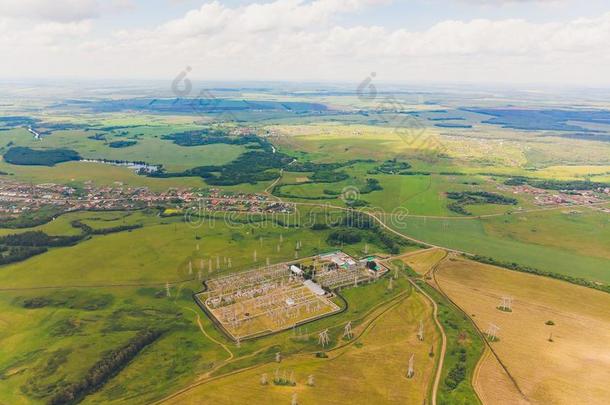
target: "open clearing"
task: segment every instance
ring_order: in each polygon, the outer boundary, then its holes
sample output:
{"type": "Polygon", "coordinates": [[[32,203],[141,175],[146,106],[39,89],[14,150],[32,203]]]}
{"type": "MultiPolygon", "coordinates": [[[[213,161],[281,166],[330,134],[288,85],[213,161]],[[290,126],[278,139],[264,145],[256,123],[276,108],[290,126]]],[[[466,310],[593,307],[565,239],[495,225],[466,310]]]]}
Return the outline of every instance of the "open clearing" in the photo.
{"type": "MultiPolygon", "coordinates": [[[[436,278],[443,291],[467,313],[471,315],[479,327],[485,331],[491,322],[500,327],[499,340],[491,344],[494,349],[528,399],[533,403],[544,404],[607,404],[610,400],[610,347],[610,295],[597,291],[555,280],[506,270],[481,264],[460,258],[453,258],[439,265],[436,278]],[[504,295],[513,297],[512,312],[504,312],[496,309],[504,295]],[[555,325],[546,325],[547,321],[552,321],[555,325]]],[[[485,376],[487,368],[484,364],[485,370],[479,374],[482,378],[477,383],[484,395],[492,397],[497,388],[495,380],[485,376]]]]}

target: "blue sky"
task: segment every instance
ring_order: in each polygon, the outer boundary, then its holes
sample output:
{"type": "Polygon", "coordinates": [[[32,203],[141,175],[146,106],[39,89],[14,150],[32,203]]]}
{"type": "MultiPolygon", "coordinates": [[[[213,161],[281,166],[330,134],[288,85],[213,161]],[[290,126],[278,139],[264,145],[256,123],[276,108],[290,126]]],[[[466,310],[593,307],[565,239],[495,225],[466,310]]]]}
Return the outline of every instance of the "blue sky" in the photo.
{"type": "Polygon", "coordinates": [[[186,66],[192,66],[192,76],[210,80],[257,80],[358,81],[366,72],[377,71],[381,80],[401,82],[555,83],[593,86],[610,84],[610,50],[610,5],[608,1],[536,0],[211,0],[0,0],[0,52],[7,57],[0,67],[0,78],[94,78],[161,79],[170,77],[186,66]]]}
{"type": "MultiPolygon", "coordinates": [[[[450,19],[466,20],[480,18],[497,19],[520,18],[535,22],[569,21],[575,17],[594,17],[609,11],[608,1],[600,0],[574,1],[575,0],[538,1],[518,0],[514,1],[490,0],[405,0],[372,7],[362,12],[342,17],[339,21],[348,25],[381,25],[391,28],[402,28],[423,29],[433,24],[450,19]]],[[[150,27],[172,18],[177,18],[207,2],[196,0],[134,0],[132,12],[109,15],[104,19],[107,27],[117,26],[126,23],[144,27],[150,27]]],[[[268,3],[272,1],[250,0],[225,0],[220,2],[229,7],[237,7],[255,3],[268,3]]]]}

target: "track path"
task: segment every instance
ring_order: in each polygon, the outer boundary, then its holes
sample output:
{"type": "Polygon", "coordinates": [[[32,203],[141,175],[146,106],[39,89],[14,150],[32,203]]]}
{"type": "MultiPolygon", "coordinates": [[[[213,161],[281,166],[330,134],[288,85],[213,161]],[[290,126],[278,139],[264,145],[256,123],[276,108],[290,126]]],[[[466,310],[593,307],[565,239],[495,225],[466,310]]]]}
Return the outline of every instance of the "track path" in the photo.
{"type": "MultiPolygon", "coordinates": [[[[226,359],[225,359],[221,366],[234,359],[234,353],[229,349],[227,345],[215,339],[206,332],[203,326],[199,312],[191,308],[187,307],[181,307],[184,309],[188,310],[192,312],[196,315],[196,321],[203,335],[208,339],[218,345],[222,347],[230,356],[226,359]]],[[[212,371],[208,372],[211,373],[212,371]]]]}

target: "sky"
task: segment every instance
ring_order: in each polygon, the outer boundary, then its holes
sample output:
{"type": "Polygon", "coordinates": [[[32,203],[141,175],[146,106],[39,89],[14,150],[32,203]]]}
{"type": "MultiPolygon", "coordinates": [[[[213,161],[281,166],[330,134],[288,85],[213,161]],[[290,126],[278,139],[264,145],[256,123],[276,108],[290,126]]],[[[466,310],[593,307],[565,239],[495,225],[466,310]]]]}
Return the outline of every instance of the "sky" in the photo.
{"type": "Polygon", "coordinates": [[[359,82],[374,73],[377,80],[400,83],[469,83],[574,85],[592,87],[608,87],[610,81],[610,0],[243,0],[0,0],[0,79],[95,79],[172,80],[188,67],[191,78],[209,81],[268,81],[359,82]]]}

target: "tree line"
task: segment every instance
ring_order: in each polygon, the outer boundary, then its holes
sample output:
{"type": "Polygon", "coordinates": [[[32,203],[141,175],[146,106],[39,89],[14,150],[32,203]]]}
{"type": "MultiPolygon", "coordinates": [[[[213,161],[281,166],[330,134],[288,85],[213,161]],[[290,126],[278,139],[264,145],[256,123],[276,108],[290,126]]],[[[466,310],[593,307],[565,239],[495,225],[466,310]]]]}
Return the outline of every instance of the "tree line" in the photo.
{"type": "Polygon", "coordinates": [[[71,226],[78,228],[82,230],[84,234],[93,235],[103,235],[120,232],[126,231],[130,231],[136,229],[142,228],[143,224],[121,225],[113,227],[103,228],[94,228],[86,224],[79,220],[75,220],[71,222],[71,226]]]}
{"type": "Polygon", "coordinates": [[[463,207],[466,205],[489,204],[508,205],[517,205],[518,199],[484,191],[466,191],[464,192],[447,192],[446,195],[450,199],[455,201],[450,203],[447,206],[450,211],[463,215],[473,215],[463,207]]]}
{"type": "Polygon", "coordinates": [[[513,177],[505,181],[504,184],[510,186],[529,185],[536,188],[559,191],[560,190],[593,190],[610,187],[608,183],[595,182],[584,180],[561,181],[557,180],[542,180],[523,177],[513,177]]]}
{"type": "Polygon", "coordinates": [[[48,401],[48,405],[60,405],[75,404],[84,399],[84,397],[98,390],[112,378],[117,374],[146,347],[153,343],[163,335],[163,331],[157,330],[146,330],[139,333],[124,345],[105,354],[102,359],[93,365],[80,380],[63,387],[48,401]]]}

